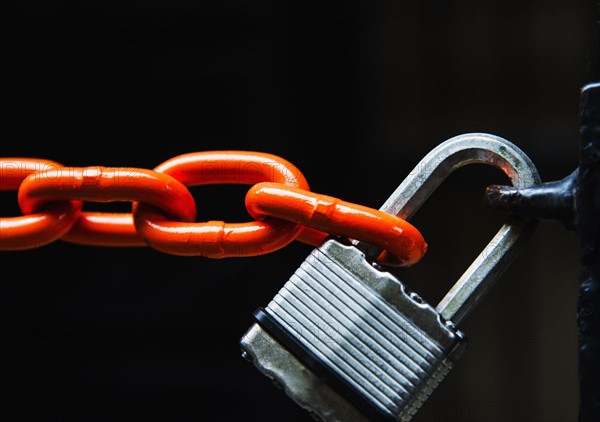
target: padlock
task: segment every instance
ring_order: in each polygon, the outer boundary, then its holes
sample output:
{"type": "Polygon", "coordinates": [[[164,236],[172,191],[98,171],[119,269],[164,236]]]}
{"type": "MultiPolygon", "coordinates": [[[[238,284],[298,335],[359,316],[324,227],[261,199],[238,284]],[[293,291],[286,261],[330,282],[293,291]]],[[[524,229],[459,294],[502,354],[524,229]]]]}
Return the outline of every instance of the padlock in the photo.
{"type": "MultiPolygon", "coordinates": [[[[494,237],[435,308],[374,261],[381,251],[373,246],[333,236],[311,253],[268,305],[253,312],[255,322],[240,340],[243,357],[250,361],[299,405],[310,412],[315,419],[328,422],[389,421],[409,421],[460,358],[466,348],[466,337],[457,327],[514,259],[535,228],[535,220],[514,216],[509,218],[494,237]]],[[[457,136],[442,143],[423,158],[380,209],[408,220],[448,175],[461,166],[472,163],[488,164],[503,170],[514,186],[525,187],[540,183],[540,178],[532,162],[517,146],[502,138],[482,132],[457,136]]]]}

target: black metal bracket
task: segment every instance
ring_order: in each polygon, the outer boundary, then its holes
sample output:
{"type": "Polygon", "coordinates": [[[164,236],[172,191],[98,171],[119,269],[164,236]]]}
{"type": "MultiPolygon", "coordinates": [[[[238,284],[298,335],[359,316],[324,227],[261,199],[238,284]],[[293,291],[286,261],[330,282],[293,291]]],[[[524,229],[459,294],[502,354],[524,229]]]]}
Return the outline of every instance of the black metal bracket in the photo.
{"type": "Polygon", "coordinates": [[[593,83],[584,86],[581,91],[580,104],[580,136],[579,167],[562,180],[544,183],[534,187],[521,189],[505,186],[491,186],[486,189],[484,201],[487,206],[499,210],[540,219],[552,219],[561,222],[567,229],[575,231],[579,235],[581,259],[580,284],[577,310],[579,350],[579,377],[580,399],[579,422],[590,422],[600,420],[600,294],[599,288],[600,276],[600,83],[593,83]]]}

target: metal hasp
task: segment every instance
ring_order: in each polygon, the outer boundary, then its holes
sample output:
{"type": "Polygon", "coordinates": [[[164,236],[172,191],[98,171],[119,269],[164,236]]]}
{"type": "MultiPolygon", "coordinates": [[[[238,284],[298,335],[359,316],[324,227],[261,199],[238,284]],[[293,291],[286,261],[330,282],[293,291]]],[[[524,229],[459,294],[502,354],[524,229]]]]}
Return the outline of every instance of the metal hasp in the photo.
{"type": "MultiPolygon", "coordinates": [[[[514,186],[518,188],[525,188],[538,184],[540,180],[539,174],[528,156],[515,145],[500,137],[484,133],[468,133],[451,138],[435,148],[423,158],[379,210],[409,220],[443,181],[455,170],[466,165],[478,163],[495,166],[504,172],[514,186]]],[[[519,216],[510,216],[494,237],[464,273],[438,305],[437,309],[445,319],[460,323],[501,275],[521,250],[537,225],[535,219],[519,216]]],[[[364,251],[369,258],[373,259],[381,253],[379,249],[363,242],[355,242],[356,246],[364,251]]]]}
{"type": "Polygon", "coordinates": [[[533,217],[540,219],[552,219],[560,221],[565,227],[578,233],[580,241],[581,260],[580,283],[577,316],[578,320],[579,350],[580,422],[600,421],[600,347],[600,285],[600,96],[600,83],[592,83],[584,86],[581,91],[580,102],[580,134],[579,167],[561,181],[547,182],[532,188],[521,189],[504,186],[491,186],[486,190],[485,201],[488,206],[517,215],[533,217]]]}

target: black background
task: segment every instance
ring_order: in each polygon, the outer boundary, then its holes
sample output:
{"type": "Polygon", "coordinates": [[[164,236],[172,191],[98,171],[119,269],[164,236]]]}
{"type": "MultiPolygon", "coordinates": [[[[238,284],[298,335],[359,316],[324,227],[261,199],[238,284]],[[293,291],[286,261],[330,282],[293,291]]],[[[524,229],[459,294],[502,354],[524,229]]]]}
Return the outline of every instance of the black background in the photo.
{"type": "MultiPolygon", "coordinates": [[[[2,68],[2,156],[44,157],[71,166],[103,165],[151,168],[180,153],[210,150],[252,150],[278,154],[300,168],[315,191],[377,208],[428,151],[447,138],[466,132],[489,132],[506,138],[522,148],[536,164],[544,181],[560,179],[577,167],[579,90],[585,83],[598,80],[598,4],[594,1],[422,1],[279,2],[275,1],[32,1],[17,1],[16,10],[3,16],[8,33],[2,68]]],[[[309,421],[309,416],[240,357],[238,344],[256,307],[266,305],[312,248],[297,242],[267,256],[218,260],[167,255],[147,248],[99,248],[74,245],[59,241],[38,249],[3,253],[0,292],[2,351],[0,374],[2,390],[1,420],[56,421],[282,421],[309,421]]],[[[579,265],[577,237],[554,222],[542,222],[527,248],[462,327],[470,341],[467,354],[416,416],[417,421],[515,421],[572,422],[577,419],[576,300],[579,265]]],[[[483,207],[481,193],[487,184],[507,182],[497,170],[476,165],[456,171],[412,220],[426,238],[431,249],[419,265],[396,273],[434,305],[502,223],[504,216],[483,207]]],[[[243,205],[244,186],[191,187],[198,206],[198,220],[248,221],[243,205]]],[[[14,193],[2,193],[2,217],[19,213],[14,193]]],[[[129,204],[86,205],[86,209],[126,211],[129,204]]]]}

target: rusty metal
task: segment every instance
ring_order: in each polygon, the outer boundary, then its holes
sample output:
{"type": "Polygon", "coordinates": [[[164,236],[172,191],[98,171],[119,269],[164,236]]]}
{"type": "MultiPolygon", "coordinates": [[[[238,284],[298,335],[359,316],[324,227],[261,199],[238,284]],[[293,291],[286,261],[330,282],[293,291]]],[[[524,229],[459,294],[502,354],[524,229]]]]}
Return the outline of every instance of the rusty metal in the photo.
{"type": "Polygon", "coordinates": [[[575,193],[578,176],[578,168],[568,176],[558,181],[548,182],[528,188],[516,188],[511,186],[493,185],[486,188],[484,202],[491,208],[502,211],[509,211],[524,216],[534,217],[539,219],[560,221],[568,230],[577,230],[575,207],[575,193]]]}
{"type": "Polygon", "coordinates": [[[596,421],[600,419],[600,351],[600,193],[600,83],[584,87],[581,98],[580,167],[577,186],[576,203],[577,224],[580,238],[581,262],[580,286],[578,304],[579,346],[580,422],[596,421]]]}
{"type": "MultiPolygon", "coordinates": [[[[523,187],[533,186],[541,181],[535,166],[524,152],[511,142],[501,137],[485,133],[466,133],[450,138],[433,149],[421,160],[380,208],[380,210],[409,220],[447,177],[459,168],[472,164],[483,164],[493,166],[504,172],[514,186],[523,187]]],[[[535,219],[522,217],[509,217],[489,243],[473,262],[438,305],[438,309],[443,317],[456,323],[460,322],[499,278],[522,249],[538,223],[535,219]]],[[[381,252],[371,244],[357,241],[357,246],[365,251],[367,256],[376,256],[381,252]]]]}
{"type": "Polygon", "coordinates": [[[559,220],[567,229],[577,232],[580,240],[581,261],[580,284],[577,314],[579,342],[579,373],[580,403],[579,422],[590,422],[600,420],[600,328],[600,141],[600,83],[590,83],[582,88],[580,100],[580,134],[579,167],[560,181],[548,182],[531,188],[516,188],[504,186],[491,186],[486,190],[485,203],[492,208],[516,214],[543,219],[559,220]]]}

